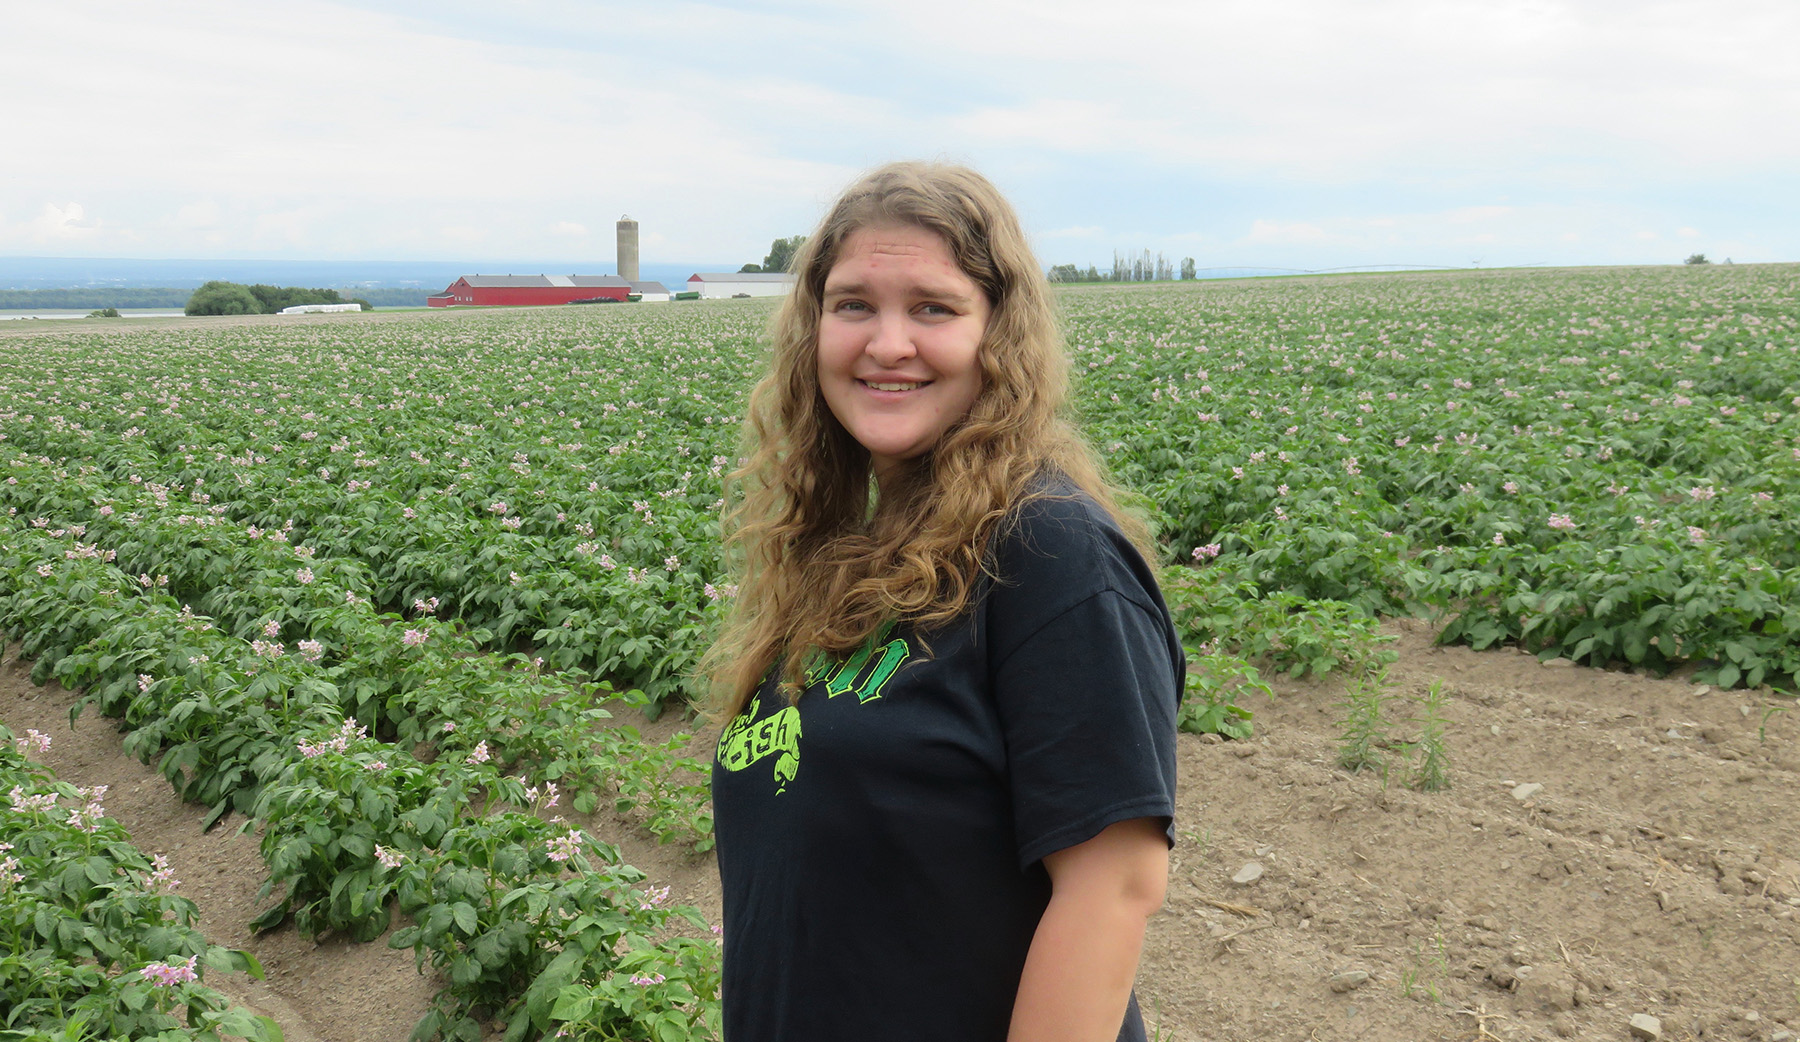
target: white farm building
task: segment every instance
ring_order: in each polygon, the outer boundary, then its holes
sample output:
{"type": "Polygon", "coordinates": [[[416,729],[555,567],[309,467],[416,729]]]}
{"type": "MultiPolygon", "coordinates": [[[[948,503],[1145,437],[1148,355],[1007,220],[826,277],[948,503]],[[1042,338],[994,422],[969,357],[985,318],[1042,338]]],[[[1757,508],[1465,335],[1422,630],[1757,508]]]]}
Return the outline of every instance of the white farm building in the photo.
{"type": "Polygon", "coordinates": [[[715,299],[739,296],[763,297],[784,295],[797,279],[792,273],[694,273],[687,281],[687,290],[699,292],[699,299],[715,299]]]}
{"type": "Polygon", "coordinates": [[[360,303],[316,303],[290,306],[282,309],[277,313],[284,315],[321,313],[361,312],[363,309],[360,303]]]}

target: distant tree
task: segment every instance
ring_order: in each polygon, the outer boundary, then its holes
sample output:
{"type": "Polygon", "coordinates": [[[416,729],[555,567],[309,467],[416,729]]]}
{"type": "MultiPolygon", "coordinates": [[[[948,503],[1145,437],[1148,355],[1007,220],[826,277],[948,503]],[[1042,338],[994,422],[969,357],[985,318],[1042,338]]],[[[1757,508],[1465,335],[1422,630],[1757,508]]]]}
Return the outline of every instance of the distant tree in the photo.
{"type": "Polygon", "coordinates": [[[1053,283],[1068,283],[1080,281],[1081,274],[1075,265],[1069,264],[1052,266],[1048,274],[1048,280],[1053,283]]]}
{"type": "Polygon", "coordinates": [[[191,290],[168,288],[57,288],[34,290],[0,290],[0,309],[20,309],[27,310],[50,309],[156,308],[181,307],[191,294],[191,290]]]}
{"type": "Polygon", "coordinates": [[[1703,265],[1711,263],[1703,253],[1694,253],[1683,262],[1688,265],[1703,265]]]}
{"type": "Polygon", "coordinates": [[[763,270],[761,266],[755,263],[746,263],[739,269],[739,273],[759,273],[763,270]]]}
{"type": "Polygon", "coordinates": [[[341,295],[334,289],[287,287],[278,287],[262,284],[248,286],[249,291],[261,304],[263,313],[276,313],[287,307],[308,304],[344,303],[341,295]]]}
{"type": "Polygon", "coordinates": [[[761,267],[764,272],[774,273],[791,271],[792,263],[800,248],[806,241],[805,235],[774,239],[769,253],[765,258],[761,267]]]}
{"type": "Polygon", "coordinates": [[[117,318],[122,317],[116,308],[108,307],[91,311],[87,317],[92,318],[117,318]]]}
{"type": "Polygon", "coordinates": [[[236,315],[264,313],[262,304],[247,286],[223,281],[211,281],[204,284],[189,297],[184,310],[187,315],[236,315]]]}
{"type": "Polygon", "coordinates": [[[374,305],[366,299],[359,297],[351,298],[345,302],[360,304],[362,311],[366,312],[374,310],[374,305]]]}
{"type": "Polygon", "coordinates": [[[1096,266],[1090,264],[1082,281],[1093,282],[1098,282],[1102,281],[1102,276],[1096,266]]]}
{"type": "Polygon", "coordinates": [[[1197,272],[1195,259],[1191,257],[1187,257],[1182,260],[1180,271],[1180,278],[1183,280],[1193,280],[1197,278],[1197,272]]]}

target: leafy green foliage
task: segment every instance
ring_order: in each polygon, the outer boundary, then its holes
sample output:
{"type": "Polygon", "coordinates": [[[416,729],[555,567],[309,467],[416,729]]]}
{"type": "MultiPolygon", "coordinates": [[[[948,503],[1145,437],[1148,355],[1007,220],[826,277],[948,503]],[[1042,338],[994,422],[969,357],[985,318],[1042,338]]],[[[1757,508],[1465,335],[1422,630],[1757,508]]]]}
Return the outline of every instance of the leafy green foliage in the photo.
{"type": "MultiPolygon", "coordinates": [[[[304,304],[325,304],[346,302],[339,292],[333,289],[308,289],[296,287],[278,287],[265,284],[246,285],[216,280],[205,283],[188,298],[184,313],[192,315],[274,314],[287,307],[304,304]]],[[[366,300],[358,299],[365,311],[372,307],[366,300]]]]}
{"type": "MultiPolygon", "coordinates": [[[[481,1019],[500,1010],[518,1030],[550,1022],[549,999],[529,1018],[516,996],[569,940],[541,921],[531,930],[471,897],[478,891],[492,899],[578,873],[569,886],[595,886],[585,859],[564,867],[587,839],[532,813],[500,810],[503,803],[545,813],[565,798],[556,783],[613,786],[620,809],[644,808],[649,829],[710,847],[710,821],[684,734],[634,759],[635,731],[601,726],[608,714],[591,703],[593,685],[571,690],[529,663],[476,654],[454,623],[378,615],[340,580],[367,581],[357,564],[335,565],[275,535],[178,521],[163,525],[149,503],[116,533],[133,552],[182,572],[129,578],[85,525],[67,529],[0,519],[0,626],[39,656],[37,668],[87,688],[84,700],[127,720],[127,748],[159,763],[178,792],[214,803],[213,821],[234,808],[255,816],[269,873],[261,896],[282,895],[256,923],[266,929],[290,918],[307,933],[335,930],[366,941],[388,929],[395,904],[417,917],[398,934],[453,980],[414,1037],[478,1037],[481,1019]],[[226,562],[198,599],[221,609],[218,620],[178,607],[167,589],[191,589],[226,562]],[[402,743],[383,742],[340,714],[348,705],[367,709],[402,743]],[[241,587],[226,580],[236,570],[259,572],[262,581],[241,587]],[[535,773],[537,783],[502,773],[502,765],[535,773]],[[423,745],[438,756],[426,764],[407,751],[423,745]]],[[[636,956],[608,949],[557,988],[614,989],[613,964],[647,966],[663,1000],[626,1003],[627,1013],[603,1018],[608,1025],[690,1025],[697,1038],[716,1031],[717,945],[673,935],[659,898],[645,902],[636,956]]],[[[611,855],[614,875],[632,882],[642,877],[611,855]]],[[[589,787],[572,801],[591,810],[596,793],[589,787]]],[[[535,899],[518,907],[540,915],[535,899]]]]}
{"type": "Polygon", "coordinates": [[[1360,676],[1347,683],[1342,701],[1338,705],[1340,712],[1338,765],[1348,771],[1357,772],[1367,770],[1378,772],[1386,779],[1388,771],[1386,748],[1389,742],[1389,723],[1385,707],[1389,697],[1384,673],[1360,676]]]}
{"type": "Polygon", "coordinates": [[[760,266],[762,272],[791,272],[795,257],[808,238],[804,234],[777,239],[772,242],[771,249],[760,266]]]}
{"type": "Polygon", "coordinates": [[[1344,602],[1311,600],[1283,591],[1265,593],[1257,583],[1242,578],[1230,556],[1199,569],[1166,569],[1163,583],[1165,595],[1182,639],[1204,653],[1224,652],[1277,669],[1292,677],[1322,677],[1335,669],[1355,675],[1382,668],[1396,656],[1383,647],[1394,639],[1379,633],[1377,619],[1344,602]]]}
{"type": "Polygon", "coordinates": [[[24,754],[44,737],[31,732],[21,738],[0,726],[0,791],[6,791],[9,806],[0,813],[0,1006],[12,1031],[46,1025],[69,1025],[61,1039],[218,1039],[225,1035],[276,1042],[283,1036],[273,1021],[234,1007],[202,981],[207,971],[263,973],[252,956],[208,944],[194,926],[196,914],[193,902],[173,895],[168,869],[136,849],[117,822],[103,815],[104,788],[81,790],[60,782],[24,754]]]}
{"type": "Polygon", "coordinates": [[[1445,738],[1446,721],[1444,715],[1449,697],[1448,689],[1441,679],[1433,682],[1417,701],[1417,714],[1413,721],[1418,729],[1418,736],[1412,746],[1417,758],[1413,781],[1414,787],[1427,792],[1435,792],[1449,787],[1448,771],[1449,761],[1445,738]]]}
{"type": "Polygon", "coordinates": [[[193,292],[188,299],[184,308],[186,314],[192,316],[207,316],[261,314],[265,312],[261,303],[247,286],[216,280],[207,282],[193,292]]]}
{"type": "Polygon", "coordinates": [[[1237,695],[1247,691],[1257,691],[1273,699],[1273,691],[1261,678],[1257,670],[1245,660],[1221,653],[1212,653],[1200,657],[1190,665],[1186,678],[1184,697],[1178,713],[1177,723],[1180,730],[1200,734],[1210,733],[1236,739],[1248,739],[1253,734],[1252,711],[1236,704],[1237,695]]]}

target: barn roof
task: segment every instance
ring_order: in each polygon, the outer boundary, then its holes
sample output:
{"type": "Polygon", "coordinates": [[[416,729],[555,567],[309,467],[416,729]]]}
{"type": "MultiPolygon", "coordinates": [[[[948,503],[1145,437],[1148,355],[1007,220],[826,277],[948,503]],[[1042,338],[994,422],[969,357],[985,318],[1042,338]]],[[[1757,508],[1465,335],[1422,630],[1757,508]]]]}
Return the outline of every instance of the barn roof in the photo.
{"type": "Polygon", "coordinates": [[[667,293],[670,291],[659,281],[638,281],[629,284],[631,293],[667,293]]]}
{"type": "Polygon", "coordinates": [[[691,275],[687,282],[704,281],[766,283],[790,283],[796,281],[797,276],[791,273],[776,273],[710,272],[691,275]]]}
{"type": "Polygon", "coordinates": [[[464,275],[459,279],[471,287],[511,288],[596,287],[618,287],[629,286],[628,282],[618,276],[588,275],[541,275],[464,275]]]}

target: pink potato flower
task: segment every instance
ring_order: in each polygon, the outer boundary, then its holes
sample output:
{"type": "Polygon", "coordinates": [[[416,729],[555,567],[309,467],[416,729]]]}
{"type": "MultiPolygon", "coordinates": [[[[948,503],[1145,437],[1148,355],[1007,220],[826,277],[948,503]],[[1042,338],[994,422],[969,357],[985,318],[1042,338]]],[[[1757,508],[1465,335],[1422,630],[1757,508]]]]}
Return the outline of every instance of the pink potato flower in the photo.
{"type": "Polygon", "coordinates": [[[192,956],[184,963],[150,962],[141,969],[144,979],[159,987],[171,987],[181,983],[191,982],[199,979],[195,969],[197,956],[192,956]]]}

